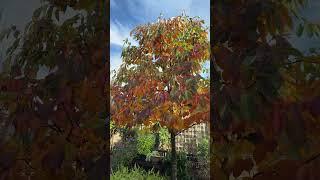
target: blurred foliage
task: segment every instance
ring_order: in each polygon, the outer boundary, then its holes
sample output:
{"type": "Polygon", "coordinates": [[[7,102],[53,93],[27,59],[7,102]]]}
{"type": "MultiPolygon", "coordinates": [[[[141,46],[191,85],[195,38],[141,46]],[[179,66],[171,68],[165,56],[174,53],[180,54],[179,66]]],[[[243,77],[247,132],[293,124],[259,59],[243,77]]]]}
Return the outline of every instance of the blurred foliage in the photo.
{"type": "Polygon", "coordinates": [[[117,172],[112,173],[111,177],[109,178],[112,180],[128,180],[132,179],[137,180],[163,180],[168,179],[159,175],[159,174],[152,171],[146,171],[140,168],[136,167],[132,168],[134,169],[128,169],[127,167],[123,167],[123,166],[116,171],[117,172]]]}
{"type": "Polygon", "coordinates": [[[307,2],[303,0],[257,0],[239,1],[217,0],[211,8],[212,15],[212,57],[211,61],[214,65],[212,71],[212,104],[213,117],[210,130],[212,134],[211,150],[211,179],[228,179],[230,175],[237,177],[244,171],[251,171],[255,165],[256,171],[251,173],[248,179],[320,179],[320,173],[314,169],[319,169],[320,137],[320,108],[320,88],[319,84],[320,56],[316,46],[311,53],[303,53],[289,42],[289,38],[295,30],[298,36],[306,35],[311,38],[319,39],[319,25],[305,19],[301,14],[301,10],[305,7],[307,2]]]}
{"type": "MultiPolygon", "coordinates": [[[[56,0],[43,0],[30,19],[21,30],[14,25],[7,27],[1,27],[0,41],[8,39],[9,44],[8,48],[4,50],[6,54],[1,62],[3,68],[0,74],[0,107],[5,113],[0,114],[1,125],[0,162],[0,179],[26,179],[106,179],[107,170],[109,166],[108,159],[109,142],[106,130],[106,117],[111,116],[105,112],[109,107],[107,96],[110,90],[106,88],[109,76],[107,67],[109,63],[106,59],[106,48],[109,34],[107,30],[107,1],[70,0],[66,1],[56,0]],[[40,78],[40,73],[45,75],[40,78]]],[[[20,2],[20,6],[28,2],[20,2]]]]}

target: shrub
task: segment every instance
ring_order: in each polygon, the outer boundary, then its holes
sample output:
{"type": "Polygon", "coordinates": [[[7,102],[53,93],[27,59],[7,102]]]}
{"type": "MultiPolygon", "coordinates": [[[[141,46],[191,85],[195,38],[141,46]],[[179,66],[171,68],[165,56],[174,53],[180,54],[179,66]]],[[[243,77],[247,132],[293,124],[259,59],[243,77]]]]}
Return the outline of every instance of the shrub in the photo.
{"type": "Polygon", "coordinates": [[[142,154],[147,156],[148,154],[152,153],[153,150],[155,145],[155,136],[152,134],[148,132],[144,131],[138,131],[137,146],[137,150],[139,154],[142,154]]]}
{"type": "Polygon", "coordinates": [[[208,137],[204,137],[199,143],[198,147],[197,148],[197,156],[202,159],[209,160],[209,141],[208,137]]]}
{"type": "Polygon", "coordinates": [[[122,136],[122,141],[113,148],[111,152],[111,167],[113,171],[116,171],[120,165],[121,166],[129,167],[131,166],[134,159],[138,158],[138,155],[150,156],[152,153],[154,148],[155,142],[155,137],[152,133],[145,131],[139,130],[135,128],[133,129],[122,128],[121,127],[120,132],[122,136]]]}
{"type": "Polygon", "coordinates": [[[111,176],[111,180],[149,180],[163,180],[168,179],[159,175],[159,174],[152,171],[148,171],[148,172],[142,169],[135,166],[134,168],[130,169],[129,169],[126,167],[121,166],[117,171],[112,173],[111,176]]]}
{"type": "Polygon", "coordinates": [[[198,171],[199,176],[204,177],[209,177],[210,175],[210,169],[209,164],[210,166],[209,146],[209,141],[208,137],[204,137],[200,142],[197,148],[197,158],[201,168],[198,171]]]}
{"type": "Polygon", "coordinates": [[[133,159],[137,157],[137,153],[136,140],[134,139],[130,139],[132,140],[124,141],[123,141],[115,146],[111,152],[111,167],[112,171],[116,171],[120,166],[130,166],[133,159]]]}
{"type": "Polygon", "coordinates": [[[160,127],[159,134],[160,138],[161,146],[164,148],[168,147],[170,144],[170,134],[167,128],[162,127],[161,129],[160,127]]]}

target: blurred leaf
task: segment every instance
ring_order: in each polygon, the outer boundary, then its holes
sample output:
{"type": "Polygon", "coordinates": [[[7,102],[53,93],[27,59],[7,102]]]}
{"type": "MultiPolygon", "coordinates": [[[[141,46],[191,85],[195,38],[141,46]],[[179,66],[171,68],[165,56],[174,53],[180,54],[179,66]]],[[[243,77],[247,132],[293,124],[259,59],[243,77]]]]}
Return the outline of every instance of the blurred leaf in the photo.
{"type": "Polygon", "coordinates": [[[299,38],[302,34],[304,29],[304,26],[301,24],[299,24],[297,30],[296,29],[296,34],[299,38]]]}
{"type": "Polygon", "coordinates": [[[33,17],[34,19],[38,19],[40,17],[43,7],[40,7],[36,9],[33,13],[33,17]]]}
{"type": "Polygon", "coordinates": [[[60,13],[59,9],[56,9],[55,12],[55,17],[58,22],[59,20],[59,11],[60,13]]]}
{"type": "Polygon", "coordinates": [[[242,64],[246,66],[250,66],[255,60],[256,57],[254,56],[249,56],[245,57],[245,58],[242,63],[242,64]]]}

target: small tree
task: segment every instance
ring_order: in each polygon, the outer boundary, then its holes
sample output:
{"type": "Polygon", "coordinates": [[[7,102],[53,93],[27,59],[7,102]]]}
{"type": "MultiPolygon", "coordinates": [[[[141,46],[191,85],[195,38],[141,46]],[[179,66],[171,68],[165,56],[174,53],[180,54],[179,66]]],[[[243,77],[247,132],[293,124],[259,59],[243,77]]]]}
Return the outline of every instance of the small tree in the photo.
{"type": "Polygon", "coordinates": [[[168,128],[171,134],[172,166],[172,179],[176,179],[177,173],[177,166],[175,142],[175,136],[182,130],[186,129],[195,124],[209,120],[209,81],[200,76],[202,68],[202,63],[209,59],[209,44],[207,34],[207,29],[203,28],[204,21],[197,18],[192,18],[184,15],[168,19],[159,18],[157,22],[136,27],[131,34],[138,43],[136,47],[126,40],[122,53],[123,63],[114,77],[111,91],[112,95],[112,117],[116,123],[131,127],[138,124],[142,124],[146,127],[150,127],[157,123],[168,128]]]}

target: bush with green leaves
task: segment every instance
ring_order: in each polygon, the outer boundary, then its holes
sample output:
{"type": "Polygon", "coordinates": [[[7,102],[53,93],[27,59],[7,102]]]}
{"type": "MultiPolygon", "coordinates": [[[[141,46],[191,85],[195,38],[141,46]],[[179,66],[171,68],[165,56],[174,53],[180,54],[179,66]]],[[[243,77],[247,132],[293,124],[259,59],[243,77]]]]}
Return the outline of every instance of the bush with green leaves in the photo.
{"type": "Polygon", "coordinates": [[[147,156],[149,154],[154,150],[155,142],[155,138],[154,134],[151,133],[147,131],[141,131],[141,130],[137,132],[137,150],[139,154],[142,154],[147,156]]]}
{"type": "Polygon", "coordinates": [[[205,138],[201,139],[198,145],[197,150],[197,156],[204,159],[209,160],[209,138],[207,137],[203,137],[205,138]]]}
{"type": "Polygon", "coordinates": [[[197,149],[197,154],[196,156],[198,160],[198,164],[199,163],[201,168],[198,171],[199,177],[201,174],[201,177],[209,177],[210,175],[210,165],[209,146],[209,139],[208,137],[204,137],[199,143],[197,149]]]}
{"type": "Polygon", "coordinates": [[[142,169],[135,166],[134,168],[130,169],[126,168],[128,167],[121,166],[119,169],[111,174],[111,180],[164,180],[168,178],[164,177],[163,177],[153,171],[146,171],[142,169]]]}
{"type": "Polygon", "coordinates": [[[162,127],[159,129],[159,133],[161,145],[162,147],[166,147],[170,145],[170,134],[167,128],[163,127],[162,127]]]}
{"type": "Polygon", "coordinates": [[[135,139],[131,139],[133,140],[123,141],[115,146],[112,150],[111,153],[111,167],[112,171],[117,171],[118,168],[122,166],[124,166],[129,167],[134,158],[137,157],[138,152],[137,151],[137,144],[135,139]]]}

